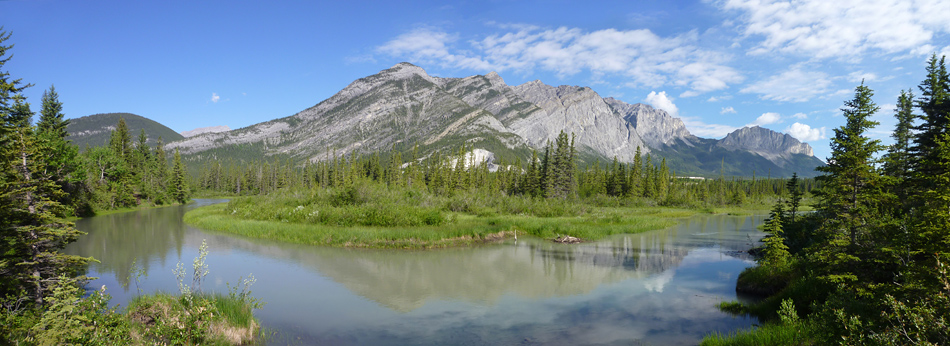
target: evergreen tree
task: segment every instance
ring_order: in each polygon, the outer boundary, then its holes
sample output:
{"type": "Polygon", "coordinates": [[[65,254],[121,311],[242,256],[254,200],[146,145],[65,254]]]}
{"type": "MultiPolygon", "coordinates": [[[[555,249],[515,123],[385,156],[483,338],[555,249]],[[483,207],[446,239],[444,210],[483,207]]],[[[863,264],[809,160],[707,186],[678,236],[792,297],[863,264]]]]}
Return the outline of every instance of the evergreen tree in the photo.
{"type": "Polygon", "coordinates": [[[797,173],[793,173],[793,174],[786,184],[786,188],[788,192],[789,196],[788,200],[785,202],[788,209],[788,215],[786,224],[794,223],[795,219],[800,207],[801,202],[803,198],[803,192],[799,186],[799,178],[797,177],[797,173]]]}
{"type": "Polygon", "coordinates": [[[662,158],[658,173],[656,177],[656,183],[657,201],[663,201],[666,199],[669,192],[670,184],[670,173],[665,158],[662,158]]]}
{"type": "Polygon", "coordinates": [[[788,249],[789,249],[785,242],[783,230],[783,221],[786,217],[786,213],[784,209],[784,203],[780,201],[773,206],[768,219],[767,217],[763,230],[767,234],[762,240],[764,244],[764,252],[762,258],[764,265],[771,266],[781,266],[786,262],[790,255],[788,249]]]}
{"type": "Polygon", "coordinates": [[[913,113],[913,100],[914,96],[912,92],[902,90],[897,102],[897,106],[895,117],[897,120],[897,124],[893,133],[894,144],[890,146],[884,160],[884,172],[889,176],[902,180],[908,177],[911,170],[911,159],[909,151],[912,143],[913,135],[913,123],[915,116],[913,113]]]}
{"type": "Polygon", "coordinates": [[[634,162],[632,164],[629,175],[628,182],[630,189],[629,196],[642,196],[642,168],[643,164],[641,154],[641,150],[640,146],[637,146],[634,158],[634,162]]]}
{"type": "Polygon", "coordinates": [[[532,157],[528,165],[524,178],[523,189],[523,193],[532,196],[539,196],[541,191],[540,180],[540,174],[537,150],[532,150],[532,157]]]}
{"type": "MultiPolygon", "coordinates": [[[[69,223],[62,219],[66,208],[58,201],[64,194],[49,173],[47,159],[38,144],[37,129],[31,125],[32,112],[19,91],[28,86],[20,86],[20,80],[10,80],[7,72],[0,70],[0,240],[0,296],[7,298],[26,298],[38,305],[42,304],[50,289],[63,274],[71,274],[89,260],[76,256],[64,255],[58,251],[81,234],[69,223]]],[[[11,35],[0,28],[0,69],[11,59],[5,54],[12,46],[2,45],[11,35]]],[[[2,301],[5,309],[12,306],[2,301]]]]}
{"type": "Polygon", "coordinates": [[[51,86],[49,90],[43,92],[40,119],[37,125],[37,146],[46,163],[46,167],[43,167],[44,173],[50,176],[65,194],[57,201],[75,208],[80,206],[81,202],[79,197],[80,189],[78,185],[83,179],[79,171],[78,148],[67,140],[68,134],[66,130],[69,121],[65,120],[62,111],[62,104],[59,100],[55,88],[51,86]]]}
{"type": "Polygon", "coordinates": [[[655,168],[652,162],[652,154],[647,154],[647,155],[643,169],[642,187],[643,191],[642,196],[648,198],[655,198],[656,194],[655,172],[655,168]]]}
{"type": "Polygon", "coordinates": [[[172,174],[172,180],[170,185],[172,198],[176,201],[183,204],[187,202],[190,196],[190,191],[188,187],[186,173],[178,149],[176,148],[174,156],[174,164],[172,174]]]}
{"type": "Polygon", "coordinates": [[[817,169],[827,174],[819,177],[822,187],[817,193],[821,200],[819,211],[825,220],[820,229],[823,239],[815,264],[824,268],[825,277],[833,282],[870,284],[876,281],[868,278],[885,269],[875,262],[878,258],[873,252],[880,250],[880,244],[874,244],[875,236],[881,229],[882,221],[878,212],[879,202],[882,196],[880,176],[875,166],[875,155],[882,147],[879,142],[868,137],[867,132],[879,123],[870,120],[878,108],[872,100],[873,91],[863,84],[856,88],[854,98],[846,102],[842,111],[846,121],[845,125],[834,130],[835,134],[831,141],[832,153],[827,165],[817,169]]]}
{"type": "Polygon", "coordinates": [[[118,156],[124,160],[128,160],[131,153],[131,135],[124,119],[125,118],[120,118],[116,126],[116,130],[113,130],[110,139],[109,146],[118,156]]]}

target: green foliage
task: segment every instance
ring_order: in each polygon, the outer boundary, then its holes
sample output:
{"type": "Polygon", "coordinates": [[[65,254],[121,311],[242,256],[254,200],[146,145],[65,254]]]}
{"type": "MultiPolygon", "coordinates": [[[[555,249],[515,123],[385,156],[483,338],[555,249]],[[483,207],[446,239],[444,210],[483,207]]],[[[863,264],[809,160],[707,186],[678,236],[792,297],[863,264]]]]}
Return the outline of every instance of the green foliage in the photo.
{"type": "Polygon", "coordinates": [[[109,297],[105,292],[105,287],[95,291],[88,297],[83,297],[83,293],[77,282],[64,276],[58,282],[52,289],[53,294],[45,299],[47,306],[40,319],[29,331],[37,345],[62,345],[66,344],[89,345],[132,344],[130,323],[108,306],[109,297]]]}
{"type": "Polygon", "coordinates": [[[787,217],[784,208],[784,202],[780,202],[775,204],[769,216],[766,220],[763,231],[768,234],[763,239],[764,246],[762,259],[765,266],[781,267],[786,265],[790,255],[788,251],[788,247],[785,243],[785,238],[782,226],[783,220],[787,217]]]}
{"type": "MultiPolygon", "coordinates": [[[[795,268],[789,284],[761,302],[748,306],[728,308],[761,316],[779,315],[783,326],[802,324],[811,326],[808,343],[860,345],[936,345],[950,342],[948,323],[950,319],[950,280],[941,259],[950,255],[950,153],[950,82],[943,59],[934,57],[929,60],[926,79],[920,85],[922,96],[912,105],[913,94],[904,91],[898,99],[898,124],[893,136],[895,140],[880,164],[876,159],[881,146],[866,135],[876,124],[871,118],[877,110],[871,98],[873,94],[864,84],[857,88],[853,99],[846,102],[843,111],[847,123],[835,131],[829,164],[821,169],[826,175],[819,177],[817,212],[806,215],[789,214],[778,225],[770,220],[765,228],[775,235],[781,227],[795,268]],[[921,123],[914,129],[913,106],[921,112],[921,123]],[[785,298],[798,302],[797,315],[785,298]]],[[[776,279],[770,274],[782,267],[766,259],[759,266],[740,275],[739,287],[765,285],[776,279]]],[[[766,339],[780,327],[765,325],[750,334],[733,336],[728,344],[785,341],[766,339]]],[[[795,184],[790,181],[787,188],[795,199],[795,184]]],[[[766,247],[780,247],[769,236],[766,247]]]]}

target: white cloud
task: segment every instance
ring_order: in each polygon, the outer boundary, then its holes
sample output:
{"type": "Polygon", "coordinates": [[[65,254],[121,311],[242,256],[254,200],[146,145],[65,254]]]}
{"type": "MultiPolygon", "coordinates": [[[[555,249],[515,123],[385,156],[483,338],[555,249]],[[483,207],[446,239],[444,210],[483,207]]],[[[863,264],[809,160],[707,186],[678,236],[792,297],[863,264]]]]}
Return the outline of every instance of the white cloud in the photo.
{"type": "Polygon", "coordinates": [[[630,85],[651,87],[680,86],[688,89],[679,96],[689,97],[712,91],[724,89],[743,80],[741,73],[726,65],[728,57],[719,53],[697,47],[698,35],[695,31],[672,37],[662,37],[646,29],[624,31],[609,29],[588,32],[578,28],[543,29],[535,26],[495,24],[504,32],[469,41],[469,49],[455,47],[458,37],[442,31],[427,28],[417,29],[399,36],[377,48],[377,52],[422,63],[435,63],[445,66],[499,71],[512,70],[527,72],[538,69],[554,72],[562,76],[569,76],[584,71],[597,75],[617,75],[628,79],[630,85]]]}
{"type": "Polygon", "coordinates": [[[793,66],[791,69],[780,74],[752,84],[741,90],[744,93],[754,93],[759,94],[762,99],[787,102],[805,102],[810,100],[815,97],[827,94],[832,83],[829,77],[823,72],[808,71],[802,70],[800,66],[793,66]]]}
{"type": "Polygon", "coordinates": [[[937,53],[940,56],[944,56],[948,58],[950,58],[950,46],[945,46],[941,51],[937,53]]]}
{"type": "Polygon", "coordinates": [[[450,53],[450,45],[459,39],[457,35],[453,35],[440,31],[428,28],[420,28],[401,35],[377,48],[379,52],[395,56],[408,58],[415,63],[435,63],[445,66],[455,66],[465,68],[481,69],[486,70],[491,69],[492,65],[480,59],[450,53]]]}
{"type": "Polygon", "coordinates": [[[643,101],[651,105],[656,108],[664,110],[672,116],[678,117],[678,107],[674,104],[672,99],[668,97],[665,91],[662,91],[659,93],[652,91],[643,101]]]}
{"type": "Polygon", "coordinates": [[[746,127],[767,125],[777,123],[781,121],[781,115],[777,113],[771,112],[767,112],[759,116],[755,121],[751,123],[746,125],[746,127]]]}
{"type": "Polygon", "coordinates": [[[730,106],[731,107],[723,107],[720,112],[720,114],[726,114],[728,113],[735,114],[737,113],[734,108],[730,106]]]}
{"type": "Polygon", "coordinates": [[[873,82],[879,80],[879,77],[875,73],[869,72],[860,71],[856,71],[848,74],[848,81],[854,83],[869,82],[873,82]]]}
{"type": "Polygon", "coordinates": [[[215,93],[212,93],[212,96],[210,100],[212,103],[216,103],[220,100],[220,96],[215,93]]]}
{"type": "Polygon", "coordinates": [[[799,113],[794,114],[790,117],[797,119],[807,119],[807,115],[804,113],[799,112],[799,113]]]}
{"type": "Polygon", "coordinates": [[[849,58],[858,59],[872,50],[885,53],[896,53],[905,52],[921,54],[920,48],[928,45],[936,35],[950,32],[950,2],[942,0],[845,0],[837,1],[815,0],[725,0],[719,4],[726,10],[736,10],[743,14],[739,19],[741,29],[746,36],[755,36],[764,38],[748,53],[761,54],[775,52],[799,54],[819,58],[849,58]]]}
{"type": "Polygon", "coordinates": [[[721,138],[738,129],[738,128],[731,126],[719,124],[708,124],[697,118],[691,117],[683,117],[681,119],[691,134],[701,137],[708,138],[721,138]]]}
{"type": "Polygon", "coordinates": [[[721,99],[719,98],[714,96],[707,99],[707,102],[717,102],[721,99]]]}
{"type": "Polygon", "coordinates": [[[826,138],[825,135],[826,131],[825,127],[816,128],[812,128],[808,125],[796,122],[784,130],[785,132],[799,140],[803,142],[813,141],[826,138]]]}

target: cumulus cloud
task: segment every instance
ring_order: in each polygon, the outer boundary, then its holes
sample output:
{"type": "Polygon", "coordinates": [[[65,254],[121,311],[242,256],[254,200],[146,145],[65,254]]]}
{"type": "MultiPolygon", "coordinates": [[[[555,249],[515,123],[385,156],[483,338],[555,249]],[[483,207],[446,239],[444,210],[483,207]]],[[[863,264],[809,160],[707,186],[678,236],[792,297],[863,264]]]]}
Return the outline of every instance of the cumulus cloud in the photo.
{"type": "Polygon", "coordinates": [[[799,140],[803,142],[813,141],[826,138],[825,135],[826,131],[826,127],[815,128],[811,128],[809,125],[796,122],[784,130],[785,132],[799,140]]]}
{"type": "Polygon", "coordinates": [[[740,90],[743,93],[754,93],[759,94],[761,99],[788,102],[806,102],[813,98],[827,94],[832,85],[832,81],[825,73],[821,72],[803,70],[800,66],[793,66],[791,69],[769,78],[752,84],[740,90]]]}
{"type": "Polygon", "coordinates": [[[538,69],[554,72],[564,77],[587,71],[595,75],[615,75],[628,78],[628,85],[646,87],[679,86],[688,89],[679,96],[689,97],[712,91],[724,89],[745,79],[738,71],[726,65],[728,57],[721,53],[698,48],[698,33],[692,32],[670,37],[662,37],[647,29],[623,31],[614,29],[593,31],[564,27],[549,29],[523,25],[495,25],[504,32],[460,43],[458,36],[430,28],[417,29],[399,36],[377,48],[377,52],[424,63],[436,63],[444,66],[501,71],[511,70],[529,72],[538,69]]]}
{"type": "Polygon", "coordinates": [[[720,112],[720,114],[735,114],[737,113],[734,108],[730,106],[731,107],[723,107],[720,112]]]}
{"type": "Polygon", "coordinates": [[[478,58],[450,53],[451,45],[458,40],[458,36],[430,28],[419,28],[399,36],[376,49],[379,52],[394,56],[407,58],[416,63],[435,63],[444,66],[452,66],[486,70],[491,69],[492,65],[478,58]]]}
{"type": "Polygon", "coordinates": [[[799,113],[794,114],[790,117],[797,119],[807,119],[807,115],[804,113],[799,112],[799,113]]]}
{"type": "Polygon", "coordinates": [[[678,117],[678,107],[674,104],[672,99],[668,97],[665,91],[662,91],[659,93],[652,91],[643,101],[651,105],[656,108],[664,110],[672,116],[678,117]]]}
{"type": "Polygon", "coordinates": [[[777,113],[771,112],[767,112],[759,116],[755,121],[745,126],[749,127],[754,126],[759,126],[772,124],[777,123],[781,121],[781,115],[777,113]]]}
{"type": "Polygon", "coordinates": [[[220,100],[220,96],[215,93],[212,93],[212,96],[210,100],[212,103],[216,103],[220,100]]]}
{"type": "Polygon", "coordinates": [[[749,54],[764,54],[774,52],[799,54],[819,58],[846,58],[857,59],[871,51],[890,53],[904,52],[921,54],[922,47],[928,46],[936,35],[950,32],[950,2],[938,0],[843,0],[839,1],[811,0],[726,0],[720,3],[723,9],[737,11],[742,14],[738,20],[741,31],[748,37],[762,37],[762,41],[749,50],[749,54]]]}

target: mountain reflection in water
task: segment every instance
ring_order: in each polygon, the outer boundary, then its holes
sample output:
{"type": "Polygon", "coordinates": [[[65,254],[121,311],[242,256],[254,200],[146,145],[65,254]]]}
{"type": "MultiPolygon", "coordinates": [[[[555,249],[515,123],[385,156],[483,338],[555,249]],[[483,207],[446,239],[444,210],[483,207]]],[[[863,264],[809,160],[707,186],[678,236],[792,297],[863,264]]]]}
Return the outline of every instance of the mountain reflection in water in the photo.
{"type": "MultiPolygon", "coordinates": [[[[613,237],[603,241],[570,245],[528,238],[480,247],[424,251],[343,249],[288,244],[238,237],[191,228],[180,221],[187,206],[155,209],[79,220],[76,226],[88,233],[66,250],[71,253],[95,257],[102,262],[90,266],[90,275],[102,277],[90,286],[108,285],[116,303],[124,303],[136,290],[115,290],[127,282],[133,259],[148,272],[138,287],[145,291],[178,291],[171,270],[179,260],[189,267],[203,238],[210,246],[208,261],[211,271],[204,290],[226,292],[225,282],[236,283],[238,278],[252,272],[258,281],[251,290],[268,305],[256,313],[265,326],[279,330],[275,343],[300,339],[302,343],[363,344],[495,344],[499,343],[596,344],[643,342],[662,344],[694,344],[709,331],[729,331],[751,325],[752,319],[730,317],[714,308],[719,301],[736,299],[734,288],[737,273],[753,263],[743,252],[763,235],[755,229],[763,217],[702,216],[691,218],[670,229],[613,237]]],[[[202,200],[199,206],[217,201],[202,200]]]]}

